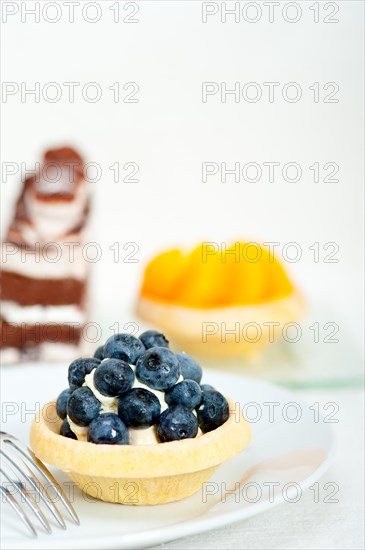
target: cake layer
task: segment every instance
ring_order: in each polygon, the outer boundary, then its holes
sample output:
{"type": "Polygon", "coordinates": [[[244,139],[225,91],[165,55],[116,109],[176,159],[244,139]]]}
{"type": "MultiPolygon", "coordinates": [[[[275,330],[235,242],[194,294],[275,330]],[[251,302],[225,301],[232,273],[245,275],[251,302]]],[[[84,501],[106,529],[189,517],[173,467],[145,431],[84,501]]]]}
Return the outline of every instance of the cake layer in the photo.
{"type": "Polygon", "coordinates": [[[83,175],[83,160],[77,152],[67,147],[46,152],[43,163],[34,176],[28,178],[24,181],[22,191],[17,202],[15,215],[9,229],[7,239],[11,241],[20,243],[24,242],[32,245],[37,242],[45,243],[57,240],[67,235],[77,233],[85,226],[89,211],[89,199],[87,185],[83,175]]]}
{"type": "Polygon", "coordinates": [[[9,301],[1,301],[1,314],[8,322],[19,323],[23,322],[31,324],[38,323],[48,323],[52,322],[63,323],[78,323],[82,324],[86,322],[86,312],[80,308],[74,305],[56,306],[42,306],[38,305],[26,306],[22,306],[17,303],[9,301]]]}
{"type": "Polygon", "coordinates": [[[40,344],[47,343],[51,344],[55,343],[72,344],[77,345],[80,341],[83,327],[78,324],[72,325],[65,323],[52,323],[44,324],[38,323],[34,324],[18,323],[10,323],[0,318],[1,338],[0,348],[14,348],[25,351],[34,348],[40,344]]]}
{"type": "Polygon", "coordinates": [[[89,263],[84,259],[81,244],[78,244],[70,238],[63,242],[57,242],[51,243],[46,247],[34,246],[31,248],[21,247],[12,242],[6,242],[2,243],[2,270],[8,272],[17,273],[21,275],[36,279],[61,279],[70,278],[80,280],[85,279],[88,273],[89,263]]]}
{"type": "Polygon", "coordinates": [[[63,247],[63,243],[76,243],[80,245],[85,242],[85,235],[87,231],[87,219],[86,214],[77,224],[58,235],[50,234],[48,235],[40,234],[36,226],[32,222],[26,221],[17,221],[12,224],[8,231],[7,240],[10,243],[14,243],[20,246],[24,246],[33,247],[35,242],[44,246],[49,246],[53,243],[57,243],[57,246],[63,247]]]}
{"type": "Polygon", "coordinates": [[[87,188],[83,185],[79,185],[76,190],[75,195],[72,201],[50,200],[46,201],[37,199],[33,194],[29,193],[25,197],[27,211],[32,223],[35,232],[36,238],[29,241],[31,243],[38,239],[44,242],[48,242],[63,236],[70,232],[73,228],[78,226],[85,221],[85,210],[87,210],[88,197],[87,188]]]}
{"type": "Polygon", "coordinates": [[[82,281],[71,278],[56,279],[44,278],[37,279],[2,270],[2,301],[15,302],[22,306],[31,306],[35,305],[48,306],[61,306],[70,304],[82,307],[86,288],[86,281],[82,281]]]}
{"type": "Polygon", "coordinates": [[[42,163],[38,164],[36,173],[24,180],[16,205],[15,212],[6,236],[6,241],[1,244],[2,265],[0,306],[2,310],[0,321],[2,355],[8,356],[10,361],[49,358],[62,360],[67,350],[76,353],[82,343],[81,335],[87,320],[85,306],[89,265],[89,255],[93,257],[86,241],[90,203],[87,183],[84,177],[84,161],[76,151],[68,147],[46,151],[42,163]]]}

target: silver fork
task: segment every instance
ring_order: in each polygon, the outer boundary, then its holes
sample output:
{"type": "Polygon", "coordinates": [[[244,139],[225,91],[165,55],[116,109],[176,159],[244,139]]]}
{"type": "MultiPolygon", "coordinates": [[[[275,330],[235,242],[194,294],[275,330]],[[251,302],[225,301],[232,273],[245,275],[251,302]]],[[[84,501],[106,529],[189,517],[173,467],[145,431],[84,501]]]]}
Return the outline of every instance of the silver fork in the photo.
{"type": "Polygon", "coordinates": [[[0,432],[0,471],[8,486],[3,481],[0,486],[1,494],[14,510],[33,536],[38,535],[33,523],[19,502],[25,503],[41,524],[47,533],[51,533],[52,529],[46,516],[29,490],[31,488],[37,496],[39,501],[43,503],[62,529],[66,529],[66,524],[61,514],[48,494],[48,488],[52,489],[54,493],[64,506],[74,522],[79,525],[79,519],[72,505],[57,481],[48,469],[35,455],[32,450],[25,446],[15,437],[5,432],[0,432]],[[47,491],[41,482],[36,473],[47,482],[47,491]]]}

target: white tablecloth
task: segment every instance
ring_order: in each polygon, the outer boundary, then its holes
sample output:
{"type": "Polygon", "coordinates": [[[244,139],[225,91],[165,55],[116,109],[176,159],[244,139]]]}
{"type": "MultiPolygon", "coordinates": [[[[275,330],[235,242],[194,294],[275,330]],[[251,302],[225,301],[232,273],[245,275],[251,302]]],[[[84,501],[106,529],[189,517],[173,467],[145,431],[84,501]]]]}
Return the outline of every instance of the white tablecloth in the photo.
{"type": "Polygon", "coordinates": [[[295,503],[284,503],[275,508],[246,520],[215,530],[164,544],[154,548],[179,549],[255,549],[259,550],[284,549],[313,550],[340,549],[359,550],[364,548],[364,403],[362,390],[316,391],[298,391],[297,393],[303,400],[322,403],[333,401],[339,404],[338,423],[332,424],[336,437],[337,447],[334,462],[326,474],[319,482],[319,490],[323,492],[318,503],[314,501],[314,493],[311,489],[304,492],[301,499],[295,503]],[[324,491],[324,485],[329,482],[339,485],[339,491],[332,499],[338,499],[338,503],[323,503],[324,491]]]}

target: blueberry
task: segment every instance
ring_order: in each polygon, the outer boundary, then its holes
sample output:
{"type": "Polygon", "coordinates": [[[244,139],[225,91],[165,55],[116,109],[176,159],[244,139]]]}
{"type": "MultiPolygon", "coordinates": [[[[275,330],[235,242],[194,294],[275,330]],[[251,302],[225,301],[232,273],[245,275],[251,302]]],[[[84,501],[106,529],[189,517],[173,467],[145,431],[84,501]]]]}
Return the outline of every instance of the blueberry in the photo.
{"type": "Polygon", "coordinates": [[[159,400],[152,392],[142,388],[135,388],[127,392],[119,399],[118,414],[121,419],[128,427],[139,428],[146,428],[155,424],[158,420],[161,408],[159,400]]]}
{"type": "Polygon", "coordinates": [[[123,333],[121,334],[116,334],[110,337],[105,343],[103,353],[105,358],[115,358],[123,360],[131,364],[135,364],[138,358],[145,350],[143,343],[137,338],[129,334],[123,333]]]}
{"type": "Polygon", "coordinates": [[[176,354],[176,355],[180,365],[182,375],[184,379],[190,379],[200,383],[202,376],[202,369],[198,363],[194,359],[184,352],[180,352],[176,354]]]}
{"type": "Polygon", "coordinates": [[[70,427],[70,425],[67,419],[64,419],[64,420],[61,426],[60,433],[62,436],[77,440],[77,436],[72,431],[70,427]]]}
{"type": "Polygon", "coordinates": [[[56,403],[56,410],[58,415],[61,419],[65,419],[67,415],[67,403],[69,398],[72,393],[72,389],[66,388],[68,389],[63,390],[59,396],[58,397],[56,403]]]}
{"type": "Polygon", "coordinates": [[[75,360],[69,365],[68,374],[68,379],[71,390],[74,390],[82,386],[85,380],[85,375],[89,373],[100,364],[100,360],[96,358],[80,358],[75,360]]]}
{"type": "Polygon", "coordinates": [[[124,361],[117,359],[106,359],[97,367],[94,373],[94,384],[96,388],[101,394],[114,397],[118,396],[131,389],[135,379],[135,376],[133,371],[129,364],[124,361]]]}
{"type": "Polygon", "coordinates": [[[105,346],[101,345],[96,350],[94,354],[94,358],[96,358],[102,361],[104,357],[103,352],[104,347],[105,346]]]}
{"type": "Polygon", "coordinates": [[[100,412],[101,404],[88,387],[82,387],[75,390],[70,397],[67,404],[67,414],[74,423],[80,426],[88,426],[90,423],[100,412]]]}
{"type": "Polygon", "coordinates": [[[193,409],[199,405],[201,400],[202,395],[202,391],[198,383],[193,380],[187,380],[189,379],[181,381],[165,392],[165,399],[166,403],[170,406],[182,405],[189,409],[193,409]]]}
{"type": "Polygon", "coordinates": [[[163,347],[154,347],[149,349],[138,359],[136,367],[136,374],[138,379],[143,383],[154,389],[163,391],[173,386],[177,381],[180,375],[180,370],[179,363],[174,353],[168,349],[163,347]]]}
{"type": "Polygon", "coordinates": [[[204,384],[200,385],[202,391],[216,391],[214,387],[208,384],[204,384]]]}
{"type": "Polygon", "coordinates": [[[193,438],[197,435],[198,429],[198,421],[194,414],[189,410],[181,405],[176,405],[178,406],[166,409],[160,416],[157,431],[159,438],[162,443],[175,440],[180,440],[188,438],[193,438]]]}
{"type": "Polygon", "coordinates": [[[147,349],[158,346],[159,347],[164,347],[169,348],[169,342],[163,334],[155,330],[148,330],[141,334],[139,338],[147,349]]]}
{"type": "Polygon", "coordinates": [[[225,423],[229,416],[229,406],[227,401],[221,393],[215,390],[211,390],[207,391],[203,391],[202,399],[200,405],[197,410],[197,417],[199,425],[203,433],[205,433],[213,430],[225,423]]]}
{"type": "Polygon", "coordinates": [[[129,433],[127,428],[120,418],[115,413],[103,413],[97,417],[90,423],[88,431],[88,441],[96,444],[123,445],[129,444],[129,433]]]}

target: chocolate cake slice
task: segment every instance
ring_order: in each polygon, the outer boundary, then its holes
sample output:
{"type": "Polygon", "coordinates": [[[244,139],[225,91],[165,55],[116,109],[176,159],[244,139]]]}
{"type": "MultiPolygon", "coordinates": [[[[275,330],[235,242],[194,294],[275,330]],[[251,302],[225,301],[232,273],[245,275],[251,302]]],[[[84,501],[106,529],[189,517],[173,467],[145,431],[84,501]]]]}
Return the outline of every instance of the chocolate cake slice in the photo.
{"type": "Polygon", "coordinates": [[[2,362],[14,362],[24,359],[46,359],[63,360],[69,357],[74,357],[81,342],[82,331],[86,321],[86,299],[88,264],[83,255],[89,210],[89,198],[86,181],[83,176],[83,160],[77,152],[69,147],[46,151],[39,172],[24,181],[16,206],[15,213],[2,246],[1,301],[1,313],[0,317],[2,362]]]}

